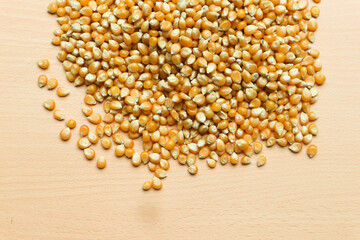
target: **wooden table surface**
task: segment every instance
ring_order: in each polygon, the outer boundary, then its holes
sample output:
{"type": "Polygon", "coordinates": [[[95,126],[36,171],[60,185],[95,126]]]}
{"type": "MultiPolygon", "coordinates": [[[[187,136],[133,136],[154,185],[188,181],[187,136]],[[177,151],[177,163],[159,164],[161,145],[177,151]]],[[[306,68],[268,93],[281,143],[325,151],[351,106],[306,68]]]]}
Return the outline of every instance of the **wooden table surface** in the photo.
{"type": "Polygon", "coordinates": [[[315,47],[320,50],[327,82],[320,90],[320,97],[314,108],[321,114],[319,119],[320,135],[313,140],[319,147],[318,156],[310,161],[303,152],[295,156],[287,150],[274,147],[265,152],[268,159],[268,164],[259,170],[255,165],[233,167],[229,165],[211,170],[202,161],[199,165],[199,174],[194,177],[189,176],[186,167],[172,164],[162,190],[145,192],[141,190],[142,182],[152,176],[146,167],[133,168],[128,160],[115,158],[112,151],[105,154],[108,159],[108,167],[102,171],[97,169],[95,161],[87,161],[75,145],[75,137],[68,143],[61,142],[58,135],[65,123],[56,121],[41,105],[44,100],[54,97],[58,106],[69,116],[85,123],[80,110],[84,88],[74,88],[66,81],[61,65],[56,59],[57,49],[49,43],[56,25],[55,17],[46,14],[47,0],[28,1],[24,0],[2,0],[0,4],[0,217],[0,240],[126,239],[327,239],[360,239],[360,46],[360,27],[359,22],[360,0],[337,1],[325,0],[321,4],[321,14],[315,47]],[[52,66],[46,72],[47,76],[58,78],[60,85],[69,87],[72,91],[69,97],[60,100],[54,92],[38,88],[36,83],[38,74],[42,73],[35,64],[39,58],[49,58],[52,66]]]}

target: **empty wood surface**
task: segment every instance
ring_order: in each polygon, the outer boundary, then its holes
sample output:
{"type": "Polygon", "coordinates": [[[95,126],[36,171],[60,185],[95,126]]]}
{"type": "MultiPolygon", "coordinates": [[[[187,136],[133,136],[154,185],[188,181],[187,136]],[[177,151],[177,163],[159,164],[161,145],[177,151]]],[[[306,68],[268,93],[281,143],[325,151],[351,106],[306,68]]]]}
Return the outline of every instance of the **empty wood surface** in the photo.
{"type": "Polygon", "coordinates": [[[57,121],[42,106],[42,102],[49,98],[55,99],[58,107],[64,110],[67,116],[75,119],[80,123],[86,122],[80,111],[85,87],[75,88],[67,82],[61,64],[56,59],[57,48],[50,44],[53,31],[57,26],[55,17],[46,13],[47,0],[1,0],[0,5],[0,220],[0,240],[135,239],[315,239],[359,239],[360,233],[360,72],[360,27],[359,22],[360,0],[337,1],[333,0],[323,0],[320,6],[321,14],[315,47],[320,50],[327,82],[320,90],[320,100],[312,107],[320,113],[319,125],[320,135],[313,140],[319,147],[318,156],[310,161],[304,151],[296,156],[285,149],[274,147],[265,151],[269,161],[261,170],[254,165],[233,167],[229,165],[210,170],[204,162],[200,162],[198,176],[189,176],[185,167],[172,163],[162,191],[141,191],[142,183],[152,176],[145,166],[134,168],[127,159],[115,159],[113,151],[104,153],[108,160],[108,166],[103,171],[97,170],[95,161],[87,161],[75,144],[78,127],[73,131],[73,137],[70,142],[64,143],[58,137],[59,132],[64,126],[64,122],[57,121]],[[37,76],[44,73],[59,80],[59,85],[69,87],[71,91],[70,97],[59,99],[55,92],[37,88],[37,76]],[[37,68],[36,63],[39,58],[50,59],[51,67],[45,72],[37,68]]]}

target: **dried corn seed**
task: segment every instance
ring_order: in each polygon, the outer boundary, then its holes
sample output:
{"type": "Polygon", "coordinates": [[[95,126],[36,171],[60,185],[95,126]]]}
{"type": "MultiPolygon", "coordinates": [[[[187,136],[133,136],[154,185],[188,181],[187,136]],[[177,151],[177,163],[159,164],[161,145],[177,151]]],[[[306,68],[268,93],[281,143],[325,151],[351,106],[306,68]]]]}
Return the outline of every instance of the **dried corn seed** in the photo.
{"type": "Polygon", "coordinates": [[[54,100],[50,99],[43,102],[43,104],[44,108],[50,111],[54,110],[56,105],[55,104],[54,100]]]}
{"type": "Polygon", "coordinates": [[[198,169],[197,165],[190,165],[188,168],[188,172],[192,175],[193,175],[197,174],[198,170],[198,169]]]}
{"type": "Polygon", "coordinates": [[[96,128],[96,133],[98,136],[98,137],[102,138],[104,134],[104,130],[103,126],[99,125],[97,125],[96,128]]]}
{"type": "Polygon", "coordinates": [[[299,153],[302,149],[302,144],[300,143],[294,143],[290,146],[289,147],[289,148],[292,152],[297,153],[299,153]]]}
{"type": "Polygon", "coordinates": [[[87,138],[83,137],[84,138],[80,138],[77,143],[77,144],[80,149],[85,149],[91,146],[91,144],[89,140],[87,138]]]}
{"type": "Polygon", "coordinates": [[[159,178],[160,179],[166,178],[167,177],[167,173],[166,170],[162,169],[163,168],[159,168],[155,170],[155,176],[159,178]]]}
{"type": "Polygon", "coordinates": [[[94,124],[99,124],[101,122],[101,118],[102,119],[100,114],[96,113],[92,113],[91,115],[86,118],[90,121],[88,122],[90,122],[94,124]]]}
{"type": "Polygon", "coordinates": [[[92,144],[96,144],[99,140],[98,134],[97,136],[95,133],[91,132],[90,131],[87,135],[87,137],[92,144]]]}
{"type": "Polygon", "coordinates": [[[80,125],[79,134],[80,132],[80,137],[86,137],[89,133],[89,127],[86,125],[82,125],[81,127],[80,125]]]}
{"type": "Polygon", "coordinates": [[[48,60],[46,59],[42,59],[38,61],[38,65],[41,69],[45,69],[44,70],[48,68],[50,64],[48,60]]]}
{"type": "Polygon", "coordinates": [[[263,146],[261,142],[258,141],[254,143],[254,152],[255,154],[259,154],[262,150],[263,146]]]}
{"type": "Polygon", "coordinates": [[[230,155],[230,163],[234,165],[237,165],[239,163],[239,159],[238,155],[234,152],[234,153],[230,155]]]}
{"type": "Polygon", "coordinates": [[[87,106],[83,106],[82,109],[83,114],[88,117],[89,116],[93,113],[93,109],[91,107],[87,106]]]}
{"type": "Polygon", "coordinates": [[[94,159],[95,155],[95,151],[91,148],[87,148],[83,150],[84,152],[85,157],[89,160],[90,160],[94,159]]]}
{"type": "Polygon", "coordinates": [[[63,87],[58,87],[57,90],[57,95],[60,97],[65,97],[69,95],[70,93],[70,92],[67,88],[63,87]]]}
{"type": "Polygon", "coordinates": [[[147,191],[151,189],[152,185],[152,181],[145,181],[142,188],[143,188],[143,190],[147,191]]]}
{"type": "Polygon", "coordinates": [[[142,162],[140,156],[136,151],[132,157],[131,162],[133,166],[140,166],[142,162]]]}
{"type": "Polygon", "coordinates": [[[112,138],[115,143],[119,145],[120,144],[124,144],[124,140],[122,135],[120,133],[116,133],[112,135],[112,138]]]}
{"type": "Polygon", "coordinates": [[[111,148],[112,144],[112,142],[110,138],[105,137],[101,139],[101,144],[104,149],[108,149],[111,148]]]}
{"type": "Polygon", "coordinates": [[[154,176],[152,180],[152,187],[156,190],[160,190],[162,187],[162,183],[160,179],[158,177],[154,176]]]}
{"type": "Polygon", "coordinates": [[[150,162],[148,162],[148,169],[152,172],[154,172],[156,170],[157,166],[157,165],[150,162]]]}
{"type": "Polygon", "coordinates": [[[160,163],[161,157],[159,153],[151,153],[149,157],[150,157],[150,161],[155,164],[160,163]]]}
{"type": "Polygon", "coordinates": [[[315,145],[310,145],[307,150],[307,155],[308,153],[309,158],[313,158],[317,153],[317,146],[315,145]]]}
{"type": "Polygon", "coordinates": [[[216,166],[217,161],[216,161],[213,159],[207,159],[207,163],[210,168],[215,168],[216,166]]]}
{"type": "Polygon", "coordinates": [[[260,156],[257,161],[257,166],[260,167],[261,167],[266,164],[267,159],[265,158],[267,157],[261,156],[260,156]]]}
{"type": "Polygon", "coordinates": [[[123,142],[124,146],[127,148],[133,148],[134,146],[134,141],[130,139],[125,139],[123,142]]]}
{"type": "Polygon", "coordinates": [[[308,127],[309,133],[310,133],[315,136],[318,134],[318,129],[317,125],[313,124],[310,124],[308,127]]]}
{"type": "Polygon", "coordinates": [[[58,82],[55,78],[51,78],[47,81],[47,85],[46,85],[48,90],[50,90],[54,89],[58,86],[58,82]]]}
{"type": "Polygon", "coordinates": [[[104,134],[109,137],[112,135],[112,129],[111,125],[107,124],[105,124],[103,130],[104,128],[104,134]]]}
{"type": "Polygon", "coordinates": [[[94,98],[95,97],[89,94],[87,94],[84,98],[84,102],[88,105],[96,105],[97,103],[96,99],[94,98]]]}
{"type": "Polygon", "coordinates": [[[115,154],[117,157],[121,157],[125,155],[125,152],[126,148],[122,145],[117,145],[115,149],[115,154]]]}
{"type": "Polygon", "coordinates": [[[220,162],[222,165],[226,165],[229,161],[230,158],[228,154],[222,154],[220,158],[220,162]]]}
{"type": "Polygon", "coordinates": [[[62,129],[60,133],[60,137],[63,141],[67,141],[69,140],[71,136],[71,132],[69,127],[65,127],[67,128],[62,129]]]}
{"type": "Polygon", "coordinates": [[[66,126],[70,128],[71,129],[75,128],[76,126],[76,121],[74,119],[70,119],[66,121],[66,126]]]}
{"type": "Polygon", "coordinates": [[[40,75],[38,78],[38,86],[41,88],[47,85],[47,81],[48,81],[47,77],[44,75],[40,75]]]}
{"type": "Polygon", "coordinates": [[[246,156],[243,156],[241,159],[241,163],[242,165],[246,165],[251,164],[251,160],[250,157],[246,156]]]}
{"type": "Polygon", "coordinates": [[[61,121],[65,119],[65,115],[62,110],[58,110],[58,109],[54,111],[53,114],[54,118],[57,120],[61,121]]]}
{"type": "Polygon", "coordinates": [[[135,150],[131,148],[126,148],[125,151],[125,156],[128,158],[133,158],[131,157],[135,154],[135,150]]]}
{"type": "Polygon", "coordinates": [[[102,169],[106,167],[107,162],[105,158],[101,156],[101,157],[98,158],[97,163],[97,167],[100,169],[102,169]]]}
{"type": "MultiPolygon", "coordinates": [[[[168,161],[164,159],[161,159],[160,162],[160,167],[165,170],[169,169],[170,165],[168,161]]],[[[145,158],[147,159],[148,162],[149,160],[149,158],[145,158]]]]}

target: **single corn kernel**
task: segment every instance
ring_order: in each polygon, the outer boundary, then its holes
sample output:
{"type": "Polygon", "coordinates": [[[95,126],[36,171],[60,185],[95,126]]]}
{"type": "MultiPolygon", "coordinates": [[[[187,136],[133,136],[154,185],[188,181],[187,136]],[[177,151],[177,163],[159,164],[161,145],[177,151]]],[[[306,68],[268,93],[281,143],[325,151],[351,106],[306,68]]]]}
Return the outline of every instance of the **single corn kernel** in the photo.
{"type": "Polygon", "coordinates": [[[86,137],[89,133],[89,127],[86,125],[81,125],[79,131],[80,137],[86,137]]]}
{"type": "Polygon", "coordinates": [[[250,157],[246,156],[243,156],[241,159],[241,163],[242,165],[246,165],[251,164],[251,160],[250,157]]]}
{"type": "MultiPolygon", "coordinates": [[[[169,169],[170,165],[168,161],[164,159],[161,159],[160,162],[160,167],[165,170],[169,169]]],[[[142,158],[143,162],[149,161],[149,157],[147,155],[146,159],[143,159],[142,158]]]]}
{"type": "Polygon", "coordinates": [[[71,132],[69,127],[65,127],[67,128],[62,129],[60,133],[60,137],[63,141],[67,141],[69,140],[71,136],[71,132]]]}
{"type": "Polygon", "coordinates": [[[100,114],[96,113],[92,113],[91,115],[86,118],[90,121],[88,122],[90,122],[94,124],[99,124],[101,122],[101,118],[102,119],[100,114]]]}
{"type": "Polygon", "coordinates": [[[197,165],[192,165],[188,167],[188,172],[192,175],[193,175],[197,174],[198,170],[198,169],[197,165]]]}
{"type": "Polygon", "coordinates": [[[142,188],[143,188],[143,190],[147,191],[151,189],[152,185],[152,181],[145,181],[142,188]]]}
{"type": "Polygon", "coordinates": [[[88,117],[93,113],[93,109],[91,107],[87,106],[83,106],[82,109],[83,114],[88,117]]]}
{"type": "Polygon", "coordinates": [[[115,149],[115,154],[117,157],[121,157],[125,155],[125,152],[126,148],[122,145],[117,145],[115,149]]]}
{"type": "Polygon", "coordinates": [[[94,98],[95,97],[89,94],[87,94],[84,98],[84,102],[88,105],[96,105],[97,103],[96,99],[94,98]]]}
{"type": "Polygon", "coordinates": [[[50,65],[48,60],[46,59],[42,59],[38,61],[38,66],[42,69],[44,70],[48,68],[49,66],[50,65]]]}
{"type": "Polygon", "coordinates": [[[80,138],[77,143],[78,147],[81,149],[85,149],[91,146],[91,145],[90,141],[86,138],[80,138]]]}
{"type": "Polygon", "coordinates": [[[315,145],[310,145],[307,150],[307,155],[308,153],[309,158],[313,158],[317,153],[317,146],[315,145]]]}
{"type": "Polygon", "coordinates": [[[296,143],[298,142],[294,143],[291,145],[289,147],[290,150],[295,153],[299,153],[302,149],[302,144],[300,143],[296,143]]]}
{"type": "Polygon", "coordinates": [[[155,170],[155,176],[159,178],[160,179],[166,178],[167,177],[167,173],[166,170],[162,169],[163,168],[159,168],[155,170]]]}
{"type": "Polygon", "coordinates": [[[258,154],[262,151],[263,145],[261,142],[258,141],[254,143],[254,153],[257,154],[258,154]]]}
{"type": "Polygon", "coordinates": [[[54,118],[57,120],[61,121],[65,119],[65,115],[62,110],[55,110],[53,113],[54,118]]]}
{"type": "Polygon", "coordinates": [[[262,156],[260,156],[257,161],[257,166],[259,167],[263,167],[261,166],[265,165],[266,161],[267,161],[266,157],[262,156]]]}
{"type": "Polygon", "coordinates": [[[142,162],[140,156],[137,152],[135,152],[132,157],[131,162],[133,166],[140,166],[142,162]]]}
{"type": "Polygon", "coordinates": [[[76,121],[74,119],[70,119],[66,121],[66,126],[70,128],[71,129],[75,128],[76,126],[76,121]]]}
{"type": "Polygon", "coordinates": [[[57,87],[57,95],[60,97],[65,97],[69,95],[70,93],[70,92],[67,88],[63,87],[59,87],[58,89],[57,87]]]}
{"type": "Polygon", "coordinates": [[[87,137],[92,144],[96,144],[99,140],[99,139],[98,135],[92,132],[89,132],[87,135],[87,137]]]}
{"type": "Polygon", "coordinates": [[[237,165],[239,162],[239,157],[235,152],[231,154],[230,157],[230,163],[234,165],[237,165]]]}
{"type": "Polygon", "coordinates": [[[98,158],[97,163],[97,167],[100,169],[102,169],[106,167],[107,162],[105,158],[101,156],[101,157],[98,158]]]}
{"type": "Polygon", "coordinates": [[[211,159],[207,159],[207,163],[210,168],[215,168],[217,163],[215,160],[210,158],[211,159]]]}
{"type": "Polygon", "coordinates": [[[111,148],[112,144],[112,142],[110,138],[105,137],[101,139],[101,144],[104,149],[108,149],[111,148]]]}
{"type": "Polygon", "coordinates": [[[52,78],[48,80],[47,83],[47,89],[50,90],[55,89],[58,85],[58,81],[54,78],[52,78]]]}
{"type": "Polygon", "coordinates": [[[131,148],[126,148],[125,151],[125,156],[128,158],[133,158],[131,157],[135,154],[135,150],[131,148]]]}
{"type": "Polygon", "coordinates": [[[83,150],[84,152],[85,157],[89,160],[91,160],[95,158],[95,151],[91,148],[87,148],[83,150]]]}
{"type": "Polygon", "coordinates": [[[38,78],[38,86],[41,88],[47,85],[47,81],[48,81],[47,77],[44,75],[40,75],[38,78]]]}
{"type": "Polygon", "coordinates": [[[43,102],[43,104],[44,108],[50,111],[54,110],[56,105],[55,104],[54,100],[50,99],[43,102]]]}
{"type": "Polygon", "coordinates": [[[152,180],[152,187],[156,190],[160,190],[162,187],[162,183],[160,179],[158,177],[154,176],[152,180]]]}

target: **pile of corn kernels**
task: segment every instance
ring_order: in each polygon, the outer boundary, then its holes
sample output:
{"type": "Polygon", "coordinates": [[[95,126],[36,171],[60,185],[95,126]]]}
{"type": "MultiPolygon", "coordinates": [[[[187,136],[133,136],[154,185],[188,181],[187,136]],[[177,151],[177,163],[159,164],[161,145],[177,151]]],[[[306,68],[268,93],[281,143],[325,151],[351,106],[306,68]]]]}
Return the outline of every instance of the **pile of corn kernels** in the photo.
{"type": "MultiPolygon", "coordinates": [[[[308,0],[167,0],[163,1],[147,0],[57,0],[48,6],[48,12],[55,15],[60,26],[54,33],[52,44],[59,47],[58,59],[62,62],[68,80],[75,86],[84,86],[85,91],[83,112],[90,124],[80,126],[80,137],[77,143],[87,159],[95,159],[95,151],[91,146],[99,142],[104,149],[113,149],[116,157],[126,156],[134,166],[146,165],[154,175],[153,179],[144,183],[143,190],[160,189],[172,161],[188,166],[188,172],[193,175],[198,172],[197,161],[205,160],[211,169],[218,164],[250,164],[255,155],[261,153],[263,146],[270,147],[277,144],[298,154],[306,146],[308,157],[315,157],[318,148],[310,142],[318,133],[317,124],[318,114],[310,110],[319,97],[316,85],[322,85],[327,78],[321,73],[322,65],[319,59],[319,51],[311,48],[315,40],[314,33],[318,27],[316,19],[320,12],[317,6],[310,6],[308,0]],[[142,139],[142,152],[135,152],[133,139],[142,139]],[[104,114],[95,112],[91,106],[103,104],[104,114]]],[[[58,80],[41,75],[38,80],[39,87],[55,88],[59,97],[66,97],[70,92],[66,87],[58,87],[58,80]]],[[[76,128],[76,120],[66,118],[66,126],[59,134],[64,142],[70,139],[72,129],[76,128]]],[[[65,114],[56,108],[53,99],[44,102],[44,108],[53,111],[54,119],[65,120],[65,114]]],[[[106,168],[106,158],[99,156],[97,160],[97,168],[106,168]]],[[[266,163],[266,157],[260,156],[255,159],[259,168],[266,163]]],[[[45,59],[38,61],[39,68],[47,69],[50,63],[45,59]]]]}

